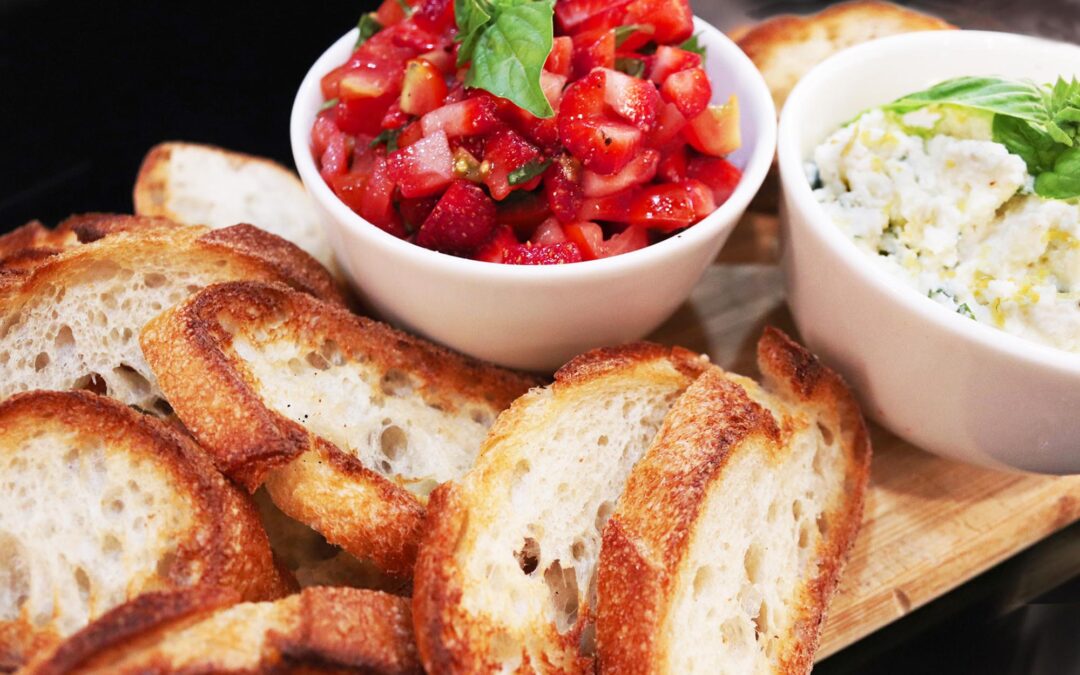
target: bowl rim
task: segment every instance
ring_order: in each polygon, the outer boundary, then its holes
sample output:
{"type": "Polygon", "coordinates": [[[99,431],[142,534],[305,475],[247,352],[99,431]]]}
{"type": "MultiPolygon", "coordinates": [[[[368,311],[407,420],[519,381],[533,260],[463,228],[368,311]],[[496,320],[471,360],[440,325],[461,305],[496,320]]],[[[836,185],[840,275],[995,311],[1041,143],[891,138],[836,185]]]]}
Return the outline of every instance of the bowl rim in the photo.
{"type": "MultiPolygon", "coordinates": [[[[899,59],[906,52],[946,48],[950,42],[980,43],[1010,50],[1047,46],[1074,49],[1080,61],[1080,46],[1037,37],[990,31],[965,31],[931,31],[897,35],[854,46],[831,56],[810,70],[794,87],[781,112],[778,135],[778,164],[786,208],[798,208],[811,232],[863,282],[889,298],[896,304],[953,336],[1004,356],[1080,377],[1080,354],[1022,337],[984,323],[963,317],[892,279],[834,225],[828,215],[814,197],[804,169],[802,121],[805,115],[812,112],[803,101],[825,85],[833,89],[844,72],[875,54],[892,52],[899,59]]],[[[842,78],[852,86],[857,86],[851,78],[842,78]]]]}
{"type": "MultiPolygon", "coordinates": [[[[755,145],[734,192],[720,207],[700,221],[668,239],[622,255],[571,264],[534,266],[497,264],[458,257],[427,249],[389,234],[352,211],[335,195],[318,173],[309,145],[310,128],[318,107],[308,104],[308,100],[322,100],[312,96],[324,74],[346,60],[359,31],[355,28],[349,31],[324,51],[307,72],[295,96],[290,118],[290,138],[294,163],[307,190],[338,222],[359,237],[371,237],[380,245],[407,259],[412,263],[437,267],[446,272],[501,280],[577,280],[587,277],[612,277],[653,267],[664,259],[706,245],[736,223],[762,185],[775,155],[777,128],[775,106],[763,77],[747,56],[726,36],[706,21],[694,16],[695,31],[704,47],[718,49],[727,67],[737,72],[737,79],[748,82],[748,90],[754,101],[753,108],[762,110],[762,120],[755,145]]],[[[741,115],[750,106],[740,105],[741,115]]]]}

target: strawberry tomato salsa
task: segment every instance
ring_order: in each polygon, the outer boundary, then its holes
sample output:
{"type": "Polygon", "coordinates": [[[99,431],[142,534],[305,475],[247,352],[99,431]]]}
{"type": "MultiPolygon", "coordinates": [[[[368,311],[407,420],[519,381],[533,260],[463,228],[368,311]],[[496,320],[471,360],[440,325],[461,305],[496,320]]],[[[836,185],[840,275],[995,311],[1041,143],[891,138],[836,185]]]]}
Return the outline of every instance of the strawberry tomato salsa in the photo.
{"type": "Polygon", "coordinates": [[[741,175],[724,157],[740,145],[737,102],[732,96],[724,106],[709,105],[713,95],[693,29],[689,0],[415,0],[385,0],[378,10],[361,18],[359,43],[348,60],[321,80],[325,103],[314,124],[311,145],[323,177],[346,206],[385,231],[429,249],[483,261],[514,264],[558,264],[607,257],[642,248],[696,223],[729,197],[741,175]]]}

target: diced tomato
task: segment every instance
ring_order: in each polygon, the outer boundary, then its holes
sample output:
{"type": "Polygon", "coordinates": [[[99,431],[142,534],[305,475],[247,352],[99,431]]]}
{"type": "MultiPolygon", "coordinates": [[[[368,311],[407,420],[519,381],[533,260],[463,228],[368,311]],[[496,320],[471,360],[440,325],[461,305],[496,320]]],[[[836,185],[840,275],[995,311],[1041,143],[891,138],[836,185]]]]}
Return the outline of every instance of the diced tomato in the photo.
{"type": "Polygon", "coordinates": [[[660,92],[665,100],[675,104],[683,115],[687,118],[693,118],[705,110],[711,98],[712,93],[711,86],[703,69],[699,68],[693,68],[671,73],[663,83],[660,92]]]}
{"type": "Polygon", "coordinates": [[[577,215],[580,220],[619,222],[623,223],[630,222],[630,209],[640,189],[632,188],[619,193],[603,197],[584,199],[577,215]]]}
{"type": "Polygon", "coordinates": [[[440,130],[404,148],[398,150],[388,155],[389,175],[392,181],[398,185],[404,197],[420,197],[436,194],[449,185],[453,179],[452,156],[446,135],[440,130]]]}
{"type": "Polygon", "coordinates": [[[342,175],[348,171],[349,159],[352,149],[352,139],[341,132],[331,138],[320,158],[320,172],[323,178],[329,182],[332,177],[342,175]]]}
{"type": "Polygon", "coordinates": [[[687,176],[687,153],[685,144],[680,144],[670,149],[664,151],[658,166],[657,173],[664,181],[671,182],[678,182],[684,180],[687,176]]]}
{"type": "Polygon", "coordinates": [[[435,250],[456,255],[468,255],[487,242],[496,224],[496,209],[494,204],[481,188],[467,181],[457,180],[452,183],[442,196],[431,213],[421,226],[416,239],[417,244],[435,250]]]}
{"type": "Polygon", "coordinates": [[[505,225],[499,225],[492,233],[487,242],[482,245],[474,254],[474,259],[487,262],[498,263],[503,263],[506,255],[512,248],[520,245],[512,229],[505,225]]]}
{"type": "Polygon", "coordinates": [[[405,20],[407,16],[403,5],[409,5],[401,0],[384,0],[376,11],[375,18],[383,28],[393,26],[405,20]]]}
{"type": "Polygon", "coordinates": [[[447,104],[424,115],[421,120],[424,135],[429,136],[438,131],[444,132],[449,137],[464,136],[488,133],[500,123],[495,113],[495,105],[491,96],[476,96],[459,102],[447,104]]]}
{"type": "Polygon", "coordinates": [[[511,249],[505,254],[504,263],[520,265],[541,265],[564,264],[583,261],[581,253],[577,246],[571,242],[564,241],[545,245],[521,244],[511,249]]]}
{"type": "Polygon", "coordinates": [[[588,169],[583,172],[583,192],[586,197],[602,197],[620,192],[635,185],[646,183],[652,180],[656,174],[660,158],[660,153],[650,149],[645,149],[635,157],[622,169],[616,173],[608,175],[599,174],[588,169]]]}
{"type": "Polygon", "coordinates": [[[694,211],[695,221],[703,218],[713,212],[717,207],[713,193],[710,187],[700,181],[692,179],[687,179],[680,183],[686,190],[691,200],[694,211]]]}
{"type": "Polygon", "coordinates": [[[718,157],[723,157],[738,149],[742,143],[739,126],[739,111],[736,97],[732,95],[724,106],[709,106],[697,116],[692,119],[682,132],[688,143],[699,152],[718,157]]]}
{"type": "Polygon", "coordinates": [[[582,78],[595,68],[614,68],[615,62],[615,33],[613,29],[601,29],[578,34],[573,37],[572,73],[575,78],[582,78]]]}
{"type": "Polygon", "coordinates": [[[539,245],[544,245],[566,241],[566,236],[559,221],[555,218],[550,218],[539,224],[530,239],[532,243],[539,245]]]}
{"type": "Polygon", "coordinates": [[[612,236],[601,245],[600,257],[611,257],[644,248],[649,244],[646,228],[632,225],[621,232],[612,236]]]}
{"type": "Polygon", "coordinates": [[[659,44],[668,44],[681,43],[690,37],[693,31],[693,14],[688,0],[634,0],[626,6],[625,24],[648,24],[654,27],[653,39],[659,44]]]}
{"type": "Polygon", "coordinates": [[[688,226],[694,219],[694,207],[689,195],[683,186],[676,184],[661,184],[647,187],[638,194],[631,205],[629,216],[632,223],[663,231],[679,229],[688,226]]]}
{"type": "Polygon", "coordinates": [[[688,162],[687,174],[690,178],[701,182],[708,186],[712,191],[715,204],[719,205],[724,203],[734,191],[741,178],[741,171],[725,159],[710,157],[695,157],[688,162]]]}
{"type": "Polygon", "coordinates": [[[447,93],[447,87],[442,74],[434,65],[423,59],[413,59],[406,63],[400,102],[401,110],[411,115],[421,116],[437,108],[442,105],[447,93]]]}
{"type": "Polygon", "coordinates": [[[557,219],[563,222],[569,222],[575,220],[583,198],[580,180],[582,170],[579,161],[568,155],[562,154],[555,158],[544,177],[544,190],[547,203],[551,211],[557,219]]]}
{"type": "Polygon", "coordinates": [[[509,184],[509,174],[530,162],[541,160],[541,153],[517,133],[509,129],[502,129],[493,133],[487,141],[485,146],[484,159],[489,168],[484,180],[495,200],[503,200],[512,190],[526,187],[529,181],[515,186],[509,184]]]}
{"type": "Polygon", "coordinates": [[[573,49],[573,40],[567,36],[558,36],[553,39],[553,45],[545,63],[544,69],[554,74],[568,77],[571,73],[573,49]]]}
{"type": "Polygon", "coordinates": [[[686,69],[702,67],[701,55],[668,45],[659,45],[651,61],[648,76],[650,80],[660,85],[672,74],[686,69]]]}
{"type": "Polygon", "coordinates": [[[528,239],[540,223],[553,215],[545,198],[537,192],[527,192],[517,191],[497,204],[497,222],[512,227],[515,233],[523,239],[528,239]]]}
{"type": "Polygon", "coordinates": [[[662,102],[654,131],[648,136],[648,144],[655,148],[662,148],[670,144],[673,140],[678,139],[680,144],[683,142],[679,134],[687,124],[687,120],[673,103],[662,102]]]}
{"type": "Polygon", "coordinates": [[[625,7],[631,0],[558,0],[555,7],[555,16],[561,29],[567,33],[573,33],[595,27],[589,24],[595,23],[599,20],[603,22],[610,21],[616,22],[600,27],[609,28],[623,24],[618,19],[625,14],[625,7]]]}
{"type": "Polygon", "coordinates": [[[567,240],[577,245],[584,260],[592,260],[602,256],[603,232],[601,227],[595,223],[589,222],[576,222],[563,225],[563,230],[567,240]]]}
{"type": "Polygon", "coordinates": [[[454,23],[454,0],[422,0],[413,13],[413,20],[417,25],[425,30],[437,35],[442,33],[454,23]]]}
{"type": "Polygon", "coordinates": [[[608,69],[603,71],[605,84],[604,101],[618,115],[644,131],[649,131],[654,126],[661,97],[654,86],[648,81],[636,78],[618,71],[608,69]]]}

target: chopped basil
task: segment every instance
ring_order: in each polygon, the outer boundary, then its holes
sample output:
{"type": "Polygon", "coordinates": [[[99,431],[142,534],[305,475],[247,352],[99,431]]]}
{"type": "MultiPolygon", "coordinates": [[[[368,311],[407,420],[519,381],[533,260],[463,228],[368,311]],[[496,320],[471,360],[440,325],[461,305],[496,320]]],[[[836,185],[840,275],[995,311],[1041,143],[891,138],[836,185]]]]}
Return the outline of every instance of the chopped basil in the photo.
{"type": "Polygon", "coordinates": [[[395,129],[384,129],[379,135],[374,138],[369,147],[373,148],[381,144],[385,144],[388,152],[395,152],[398,148],[397,141],[401,128],[395,129]]]}
{"type": "Polygon", "coordinates": [[[511,185],[518,185],[529,181],[543,173],[553,161],[550,158],[546,160],[533,160],[510,172],[508,176],[508,183],[511,185]]]}
{"type": "Polygon", "coordinates": [[[382,26],[375,18],[374,13],[365,13],[360,18],[357,25],[359,32],[359,36],[355,46],[359,46],[365,42],[371,37],[382,30],[382,26]]]}
{"type": "Polygon", "coordinates": [[[977,318],[970,308],[966,303],[961,303],[957,308],[957,313],[974,320],[977,318]]]}
{"type": "Polygon", "coordinates": [[[695,34],[679,45],[680,49],[698,54],[704,58],[706,54],[706,48],[702,45],[700,45],[698,40],[700,33],[699,34],[695,34]]]}
{"type": "Polygon", "coordinates": [[[636,24],[631,24],[629,25],[625,25],[615,28],[615,43],[617,47],[622,45],[633,33],[640,31],[646,31],[650,33],[654,32],[651,26],[636,24]]]}
{"type": "Polygon", "coordinates": [[[632,57],[617,57],[615,63],[615,68],[618,70],[634,77],[642,77],[645,71],[645,63],[643,59],[632,57]]]}
{"type": "Polygon", "coordinates": [[[335,97],[324,102],[319,108],[319,112],[323,112],[330,109],[334,107],[339,103],[339,99],[335,97]]]}

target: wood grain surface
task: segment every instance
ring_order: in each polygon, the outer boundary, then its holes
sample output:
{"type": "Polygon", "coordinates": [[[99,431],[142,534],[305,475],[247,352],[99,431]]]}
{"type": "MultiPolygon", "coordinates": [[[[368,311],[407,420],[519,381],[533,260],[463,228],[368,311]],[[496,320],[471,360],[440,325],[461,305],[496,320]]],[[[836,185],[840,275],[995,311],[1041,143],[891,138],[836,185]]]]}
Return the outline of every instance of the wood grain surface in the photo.
{"type": "MultiPolygon", "coordinates": [[[[939,458],[912,446],[872,423],[873,459],[871,485],[860,531],[829,613],[817,658],[822,659],[921,606],[1080,518],[1080,476],[1059,478],[995,472],[939,458]]],[[[775,263],[776,219],[770,216],[747,216],[687,302],[651,339],[668,344],[677,344],[709,354],[715,363],[735,372],[756,375],[754,344],[765,325],[774,325],[798,337],[785,303],[780,272],[775,263]]]]}

